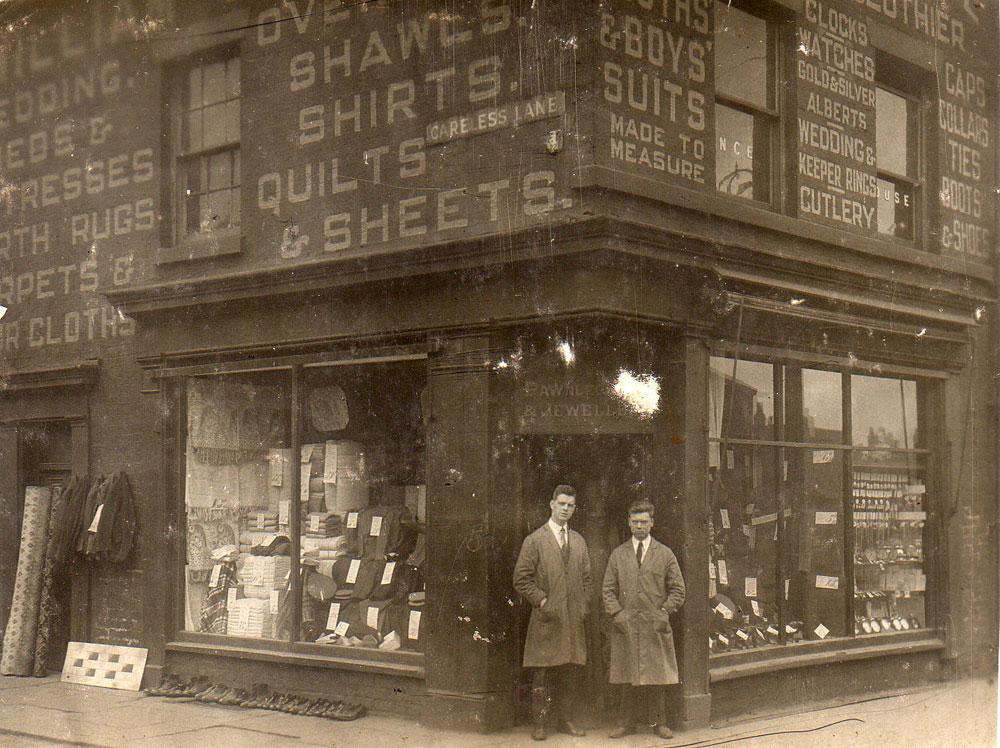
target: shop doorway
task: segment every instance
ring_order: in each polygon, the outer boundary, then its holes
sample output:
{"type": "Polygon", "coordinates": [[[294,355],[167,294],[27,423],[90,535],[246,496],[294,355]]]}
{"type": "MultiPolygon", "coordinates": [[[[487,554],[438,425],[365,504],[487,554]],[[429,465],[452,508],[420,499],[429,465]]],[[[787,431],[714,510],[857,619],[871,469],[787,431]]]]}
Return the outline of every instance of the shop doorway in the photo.
{"type": "MultiPolygon", "coordinates": [[[[53,495],[57,495],[70,479],[72,468],[72,438],[70,424],[63,422],[48,422],[18,426],[21,484],[18,494],[21,500],[20,512],[22,512],[25,486],[41,486],[50,488],[53,495]]],[[[53,578],[51,592],[55,615],[51,616],[50,645],[46,666],[49,671],[58,671],[62,668],[70,635],[71,585],[69,572],[65,570],[53,578]]],[[[14,575],[16,567],[4,573],[14,575]]],[[[14,588],[12,575],[9,588],[14,588]]]]}
{"type": "MultiPolygon", "coordinates": [[[[635,500],[648,497],[651,455],[651,437],[647,434],[596,435],[530,435],[522,438],[522,512],[524,536],[548,520],[552,488],[561,483],[568,483],[577,490],[577,510],[570,525],[586,539],[591,560],[593,583],[588,630],[588,660],[585,695],[588,713],[603,721],[611,717],[612,693],[607,684],[608,652],[600,595],[601,584],[609,555],[628,535],[626,516],[628,505],[635,500]]],[[[522,626],[522,644],[527,625],[526,609],[522,626]]]]}

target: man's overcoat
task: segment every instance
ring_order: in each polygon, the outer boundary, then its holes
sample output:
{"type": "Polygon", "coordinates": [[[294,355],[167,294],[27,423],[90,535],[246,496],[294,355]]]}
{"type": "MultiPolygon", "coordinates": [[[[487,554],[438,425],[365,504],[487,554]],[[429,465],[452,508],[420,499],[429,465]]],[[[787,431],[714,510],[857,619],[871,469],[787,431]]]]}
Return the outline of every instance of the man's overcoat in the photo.
{"type": "Polygon", "coordinates": [[[587,657],[585,623],[591,591],[591,575],[589,555],[583,536],[572,530],[568,531],[569,555],[566,563],[558,542],[547,523],[525,538],[513,573],[513,587],[532,607],[524,650],[523,667],[549,667],[567,664],[586,665],[587,657]],[[539,607],[543,599],[547,601],[543,607],[539,607]]]}
{"type": "Polygon", "coordinates": [[[679,683],[679,678],[669,614],[679,609],[685,601],[685,586],[675,555],[668,547],[651,537],[640,569],[633,547],[631,538],[612,552],[607,565],[602,588],[602,597],[605,613],[611,617],[609,682],[613,683],[637,685],[663,685],[679,683]]]}

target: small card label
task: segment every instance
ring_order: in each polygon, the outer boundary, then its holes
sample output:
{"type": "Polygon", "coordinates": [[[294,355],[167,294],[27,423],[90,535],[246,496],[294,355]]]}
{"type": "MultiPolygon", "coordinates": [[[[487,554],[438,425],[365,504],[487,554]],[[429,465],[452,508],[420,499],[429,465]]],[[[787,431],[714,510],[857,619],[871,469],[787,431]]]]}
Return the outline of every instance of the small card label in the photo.
{"type": "Polygon", "coordinates": [[[273,452],[269,457],[269,467],[270,485],[273,487],[281,487],[283,480],[283,471],[284,461],[281,452],[273,452]]]}
{"type": "Polygon", "coordinates": [[[212,589],[218,586],[221,572],[221,564],[215,564],[213,567],[210,578],[209,585],[212,589]]]}
{"type": "Polygon", "coordinates": [[[347,518],[346,528],[351,529],[357,528],[358,522],[358,512],[349,512],[347,518]]]}
{"type": "Polygon", "coordinates": [[[736,634],[741,640],[746,641],[749,639],[749,635],[741,629],[736,630],[736,634]]]}
{"type": "Polygon", "coordinates": [[[731,525],[728,510],[726,509],[720,509],[721,524],[723,529],[730,529],[731,525]]]}
{"type": "Polygon", "coordinates": [[[834,458],[834,450],[813,450],[812,456],[813,460],[813,464],[828,464],[833,462],[834,458]]]}
{"type": "Polygon", "coordinates": [[[754,614],[759,617],[763,617],[762,614],[762,610],[759,602],[755,599],[751,599],[751,606],[754,614]]]}
{"type": "Polygon", "coordinates": [[[279,525],[289,525],[290,501],[286,500],[279,501],[278,521],[279,525]]]}
{"type": "Polygon", "coordinates": [[[334,602],[330,604],[330,605],[326,627],[327,630],[336,630],[339,622],[340,603],[334,602]]]}
{"type": "Polygon", "coordinates": [[[334,631],[337,635],[342,637],[347,636],[350,625],[348,621],[342,621],[337,623],[334,631]]]}
{"type": "Polygon", "coordinates": [[[391,584],[396,563],[394,560],[386,563],[381,580],[381,585],[386,585],[391,584]]]}
{"type": "Polygon", "coordinates": [[[309,531],[315,533],[320,532],[320,517],[315,515],[309,517],[309,531]]]}
{"type": "Polygon", "coordinates": [[[716,570],[715,563],[709,560],[709,580],[716,580],[716,570]]]}
{"type": "Polygon", "coordinates": [[[728,586],[728,577],[727,562],[723,559],[719,559],[717,563],[718,567],[718,572],[719,578],[718,580],[720,584],[728,586]]]}
{"type": "Polygon", "coordinates": [[[314,446],[313,444],[301,445],[301,463],[305,464],[311,462],[314,446]]]}
{"type": "Polygon", "coordinates": [[[789,596],[790,579],[784,579],[784,596],[785,600],[788,600],[789,596]]]}
{"type": "Polygon", "coordinates": [[[770,634],[776,637],[779,633],[778,629],[776,628],[772,625],[771,625],[766,628],[766,633],[770,634]]]}
{"type": "Polygon", "coordinates": [[[821,623],[814,628],[814,632],[820,639],[824,639],[829,633],[829,629],[821,623]]]}
{"type": "Polygon", "coordinates": [[[360,559],[352,559],[350,563],[346,579],[346,584],[352,584],[356,583],[361,561],[360,559]]]}
{"type": "Polygon", "coordinates": [[[790,635],[795,633],[796,629],[790,625],[786,625],[785,628],[785,633],[790,635]]]}
{"type": "Polygon", "coordinates": [[[817,574],[815,584],[816,588],[822,589],[835,590],[839,589],[839,577],[822,575],[817,574]]]}
{"type": "Polygon", "coordinates": [[[838,513],[835,511],[831,512],[825,511],[817,511],[815,514],[815,525],[836,525],[838,520],[838,513]]]}
{"type": "Polygon", "coordinates": [[[330,441],[326,441],[325,448],[324,473],[323,478],[324,483],[334,484],[337,482],[338,448],[336,442],[330,441]]]}
{"type": "Polygon", "coordinates": [[[309,501],[309,486],[311,471],[311,464],[307,462],[300,466],[300,501],[304,503],[309,501]]]}
{"type": "Polygon", "coordinates": [[[237,591],[236,587],[230,587],[227,591],[227,608],[231,608],[234,606],[237,599],[237,591]]]}
{"type": "Polygon", "coordinates": [[[408,625],[408,639],[413,640],[418,640],[419,636],[421,616],[421,611],[413,610],[415,611],[410,611],[408,625]]]}
{"type": "Polygon", "coordinates": [[[279,600],[280,590],[272,590],[269,595],[269,607],[271,615],[277,615],[279,610],[279,600]]]}
{"type": "Polygon", "coordinates": [[[379,608],[372,606],[367,607],[366,619],[366,623],[369,628],[378,629],[379,608]]]}
{"type": "Polygon", "coordinates": [[[727,620],[731,620],[733,617],[733,611],[728,608],[724,603],[721,602],[716,605],[714,609],[727,620]]]}
{"type": "Polygon", "coordinates": [[[96,533],[98,530],[104,504],[102,502],[97,508],[92,521],[88,528],[87,532],[91,532],[96,533]]]}
{"type": "Polygon", "coordinates": [[[757,597],[757,579],[754,577],[745,577],[745,586],[744,595],[749,598],[757,597]]]}
{"type": "Polygon", "coordinates": [[[776,522],[778,516],[776,512],[758,516],[751,519],[751,524],[757,526],[755,525],[767,524],[772,522],[776,522]]]}
{"type": "Polygon", "coordinates": [[[730,643],[729,639],[725,635],[721,634],[718,635],[718,640],[721,644],[726,645],[730,643]]]}
{"type": "Polygon", "coordinates": [[[373,537],[379,536],[382,528],[383,517],[379,516],[373,516],[371,520],[370,530],[369,534],[373,537]]]}

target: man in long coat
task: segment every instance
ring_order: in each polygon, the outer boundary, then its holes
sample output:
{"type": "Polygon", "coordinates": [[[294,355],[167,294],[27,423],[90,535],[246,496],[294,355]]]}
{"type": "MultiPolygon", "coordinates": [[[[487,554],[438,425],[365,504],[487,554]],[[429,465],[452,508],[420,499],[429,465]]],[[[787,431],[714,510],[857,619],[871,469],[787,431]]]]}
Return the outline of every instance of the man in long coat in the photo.
{"type": "Polygon", "coordinates": [[[629,525],[633,537],[611,552],[602,585],[602,599],[605,612],[611,619],[609,682],[621,685],[618,726],[609,737],[620,738],[631,732],[639,718],[639,708],[645,701],[648,719],[658,737],[671,738],[672,733],[665,723],[665,686],[679,682],[671,625],[669,616],[684,604],[685,586],[676,557],[671,550],[650,536],[655,509],[649,501],[637,501],[629,507],[629,525]]]}
{"type": "Polygon", "coordinates": [[[513,574],[513,587],[532,607],[523,656],[523,667],[532,669],[532,716],[534,725],[533,738],[544,741],[546,734],[546,720],[554,691],[559,707],[560,729],[570,735],[581,736],[586,734],[573,724],[572,714],[580,672],[587,660],[585,626],[591,589],[591,573],[588,549],[582,536],[567,526],[575,508],[575,490],[569,485],[558,485],[550,502],[551,517],[546,523],[525,538],[513,574]]]}

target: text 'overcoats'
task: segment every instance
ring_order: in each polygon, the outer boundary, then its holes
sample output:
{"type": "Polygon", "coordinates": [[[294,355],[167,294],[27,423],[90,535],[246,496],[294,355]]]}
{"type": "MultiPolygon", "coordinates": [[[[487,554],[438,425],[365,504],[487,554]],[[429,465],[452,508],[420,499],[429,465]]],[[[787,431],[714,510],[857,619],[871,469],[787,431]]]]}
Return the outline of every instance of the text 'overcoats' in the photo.
{"type": "Polygon", "coordinates": [[[568,562],[564,563],[561,548],[547,523],[525,538],[513,573],[513,587],[532,607],[523,659],[523,667],[550,667],[567,664],[586,665],[587,654],[585,630],[585,622],[591,590],[591,575],[589,555],[585,541],[580,534],[572,530],[568,532],[569,554],[568,562]],[[545,606],[539,607],[544,598],[545,606]]]}
{"type": "Polygon", "coordinates": [[[605,613],[611,617],[609,683],[640,685],[665,685],[679,683],[679,678],[671,625],[669,616],[683,605],[686,595],[684,582],[675,555],[668,547],[650,537],[647,549],[640,568],[630,539],[615,549],[610,555],[602,587],[602,597],[605,613]]]}

